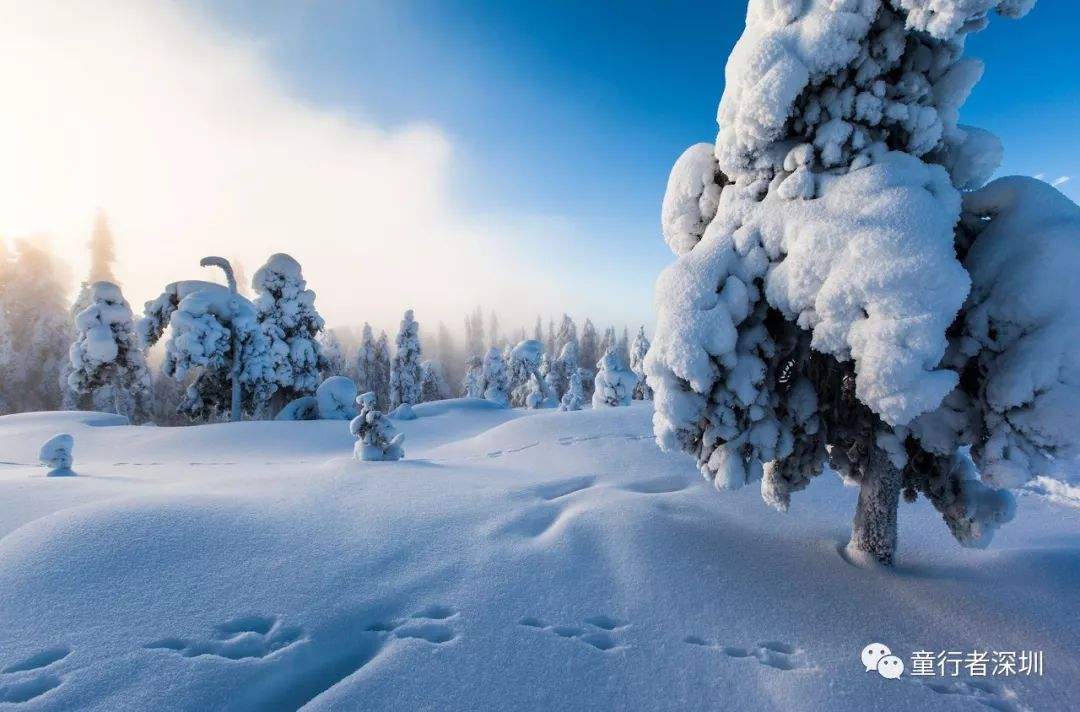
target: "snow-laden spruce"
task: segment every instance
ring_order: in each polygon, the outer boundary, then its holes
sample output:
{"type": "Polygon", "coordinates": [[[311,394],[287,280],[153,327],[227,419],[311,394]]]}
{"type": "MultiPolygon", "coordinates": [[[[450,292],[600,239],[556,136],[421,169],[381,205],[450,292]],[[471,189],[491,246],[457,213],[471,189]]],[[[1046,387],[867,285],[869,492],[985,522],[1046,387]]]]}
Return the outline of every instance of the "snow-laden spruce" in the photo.
{"type": "Polygon", "coordinates": [[[595,378],[595,386],[592,398],[592,404],[594,408],[609,406],[613,407],[630,405],[637,378],[631,371],[625,369],[613,347],[607,351],[597,364],[597,372],[595,378]]]}
{"type": "Polygon", "coordinates": [[[169,328],[161,372],[181,383],[194,374],[177,411],[197,420],[229,414],[231,402],[231,374],[235,365],[241,388],[242,410],[250,416],[261,412],[276,387],[275,361],[271,351],[271,344],[259,322],[255,305],[244,297],[234,294],[225,286],[205,281],[190,280],[168,284],[160,296],[146,303],[143,317],[136,326],[141,346],[146,349],[157,343],[169,328]],[[234,343],[238,345],[238,353],[234,353],[234,343]]]}
{"type": "Polygon", "coordinates": [[[70,476],[75,474],[72,469],[74,462],[73,452],[74,446],[74,439],[72,435],[66,433],[62,433],[52,437],[42,444],[39,453],[39,460],[42,465],[49,469],[48,476],[70,476]]]}
{"type": "Polygon", "coordinates": [[[315,293],[308,288],[299,263],[288,254],[273,254],[254,274],[251,285],[256,295],[254,302],[258,315],[258,320],[271,346],[273,379],[277,389],[273,396],[273,405],[280,406],[298,397],[313,394],[320,382],[320,373],[324,368],[319,337],[325,322],[314,307],[315,293]]]}
{"type": "Polygon", "coordinates": [[[462,383],[462,392],[465,397],[474,398],[484,398],[485,385],[483,371],[483,362],[479,356],[470,356],[466,362],[466,371],[462,383]]]}
{"type": "Polygon", "coordinates": [[[388,406],[389,398],[390,357],[388,339],[383,331],[377,341],[374,337],[372,327],[366,321],[362,330],[361,342],[353,366],[355,381],[359,393],[374,392],[380,407],[388,406]]]}
{"type": "Polygon", "coordinates": [[[331,329],[324,329],[318,339],[320,347],[321,361],[321,378],[325,380],[331,377],[345,375],[347,368],[347,362],[341,342],[335,331],[331,329]]]}
{"type": "Polygon", "coordinates": [[[450,397],[450,389],[444,374],[444,370],[440,361],[433,359],[428,359],[421,362],[421,391],[420,402],[428,402],[446,399],[450,397]]]}
{"type": "Polygon", "coordinates": [[[350,423],[350,433],[358,439],[354,449],[354,455],[358,460],[373,461],[400,460],[404,455],[403,445],[405,437],[403,433],[399,433],[387,417],[378,408],[375,393],[367,392],[356,398],[356,402],[359,407],[359,413],[350,423]]]}
{"type": "Polygon", "coordinates": [[[411,309],[404,313],[396,340],[396,350],[393,357],[389,382],[389,403],[391,408],[396,408],[403,404],[412,405],[420,403],[423,377],[421,365],[422,357],[419,335],[419,326],[411,309]]]}
{"type": "Polygon", "coordinates": [[[528,390],[524,403],[527,408],[532,409],[551,407],[556,406],[557,400],[540,370],[540,366],[543,355],[544,344],[538,340],[533,339],[520,341],[511,352],[509,360],[527,373],[528,390]]]}
{"type": "Polygon", "coordinates": [[[1076,399],[1069,390],[1076,358],[1077,285],[1064,278],[1044,295],[1049,276],[1077,271],[1075,206],[1051,189],[1010,179],[961,197],[986,182],[1001,160],[1001,143],[987,132],[958,124],[959,109],[983,71],[979,61],[962,57],[966,35],[985,26],[989,11],[1020,18],[1034,3],[1024,0],[903,0],[817,3],[753,1],[748,7],[746,27],[727,64],[716,143],[691,146],[672,169],[662,211],[663,235],[677,258],[656,283],[657,330],[644,367],[656,397],[655,430],[660,445],[693,453],[703,474],[719,488],[734,488],[761,478],[764,500],[782,509],[828,462],[861,489],[849,551],[888,563],[894,558],[898,496],[928,496],[961,544],[985,546],[997,526],[1012,517],[1012,497],[992,487],[1014,486],[1045,470],[1076,443],[1076,399]],[[963,461],[968,444],[982,480],[963,461]]]}
{"type": "Polygon", "coordinates": [[[67,384],[73,394],[86,397],[95,410],[115,413],[139,421],[146,416],[149,405],[151,380],[144,356],[135,335],[132,311],[117,285],[99,280],[88,287],[88,306],[75,316],[75,339],[69,350],[69,368],[67,372],[67,384]]]}
{"type": "Polygon", "coordinates": [[[651,344],[645,334],[645,327],[641,326],[634,339],[630,348],[628,361],[630,369],[635,375],[637,379],[633,392],[633,398],[637,400],[652,400],[652,390],[646,382],[644,366],[645,358],[651,344]]]}
{"type": "Polygon", "coordinates": [[[574,411],[581,410],[585,403],[585,399],[584,388],[580,369],[575,369],[570,376],[567,389],[560,401],[559,408],[562,411],[574,411]]]}
{"type": "Polygon", "coordinates": [[[505,407],[509,406],[508,380],[507,367],[502,355],[497,347],[492,346],[485,355],[482,368],[482,376],[484,384],[484,398],[505,407]]]}

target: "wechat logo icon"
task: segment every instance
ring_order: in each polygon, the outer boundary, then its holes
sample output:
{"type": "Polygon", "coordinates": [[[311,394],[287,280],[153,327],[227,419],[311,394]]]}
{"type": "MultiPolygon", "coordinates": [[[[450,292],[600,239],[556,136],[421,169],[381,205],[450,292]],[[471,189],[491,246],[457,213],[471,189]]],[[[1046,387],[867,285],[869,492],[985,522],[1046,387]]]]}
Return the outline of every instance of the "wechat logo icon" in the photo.
{"type": "Polygon", "coordinates": [[[903,674],[905,667],[903,660],[892,653],[888,646],[881,643],[871,643],[863,648],[861,654],[861,660],[866,672],[876,671],[883,677],[887,679],[898,679],[903,674]]]}

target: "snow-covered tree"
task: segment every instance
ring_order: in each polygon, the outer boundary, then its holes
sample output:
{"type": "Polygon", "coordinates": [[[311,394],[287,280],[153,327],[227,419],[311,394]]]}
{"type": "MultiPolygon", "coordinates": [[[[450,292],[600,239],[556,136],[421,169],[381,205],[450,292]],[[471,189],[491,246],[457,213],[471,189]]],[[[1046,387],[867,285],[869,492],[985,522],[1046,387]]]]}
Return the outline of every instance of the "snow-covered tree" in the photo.
{"type": "Polygon", "coordinates": [[[387,385],[380,382],[381,368],[378,362],[378,349],[372,328],[369,323],[365,322],[362,329],[361,342],[358,348],[352,367],[354,381],[359,393],[376,392],[377,399],[380,391],[386,391],[387,385]]]}
{"type": "Polygon", "coordinates": [[[396,408],[402,404],[413,405],[420,402],[423,377],[421,367],[421,349],[419,339],[419,324],[415,321],[412,309],[405,311],[396,340],[396,349],[393,359],[389,382],[389,402],[391,408],[396,408]]]}
{"type": "Polygon", "coordinates": [[[491,347],[495,346],[501,349],[505,346],[505,341],[500,331],[500,323],[496,313],[493,309],[489,314],[488,328],[487,332],[491,347]]]}
{"type": "Polygon", "coordinates": [[[645,334],[645,327],[641,326],[630,347],[629,364],[630,369],[637,377],[637,382],[634,389],[633,398],[637,400],[652,400],[652,391],[645,379],[644,363],[646,355],[650,347],[650,343],[645,334]]]}
{"type": "MultiPolygon", "coordinates": [[[[616,333],[614,327],[609,326],[605,330],[599,348],[600,358],[610,353],[614,354],[618,359],[616,333]]],[[[599,362],[597,362],[598,367],[599,369],[599,362]]]]}
{"type": "Polygon", "coordinates": [[[235,366],[241,389],[241,409],[250,417],[263,412],[276,386],[274,359],[270,349],[271,343],[259,322],[257,309],[252,302],[221,285],[204,281],[190,280],[169,284],[160,296],[146,304],[143,317],[136,326],[141,346],[146,349],[157,343],[169,329],[161,372],[179,382],[190,382],[177,410],[194,420],[205,420],[230,414],[232,396],[232,375],[235,366]]]}
{"type": "Polygon", "coordinates": [[[632,398],[633,390],[637,380],[635,375],[623,367],[613,349],[609,349],[597,364],[597,372],[595,378],[595,388],[592,397],[592,404],[594,408],[608,406],[613,407],[630,405],[632,398]]]}
{"type": "Polygon", "coordinates": [[[581,374],[585,391],[587,398],[593,391],[593,384],[594,376],[593,367],[604,353],[598,349],[600,342],[596,329],[590,319],[586,319],[582,329],[579,351],[580,368],[584,369],[581,374]]]}
{"type": "Polygon", "coordinates": [[[116,259],[115,252],[115,241],[111,231],[104,211],[100,210],[96,214],[94,226],[89,243],[91,260],[88,278],[88,283],[104,282],[117,283],[113,268],[116,259]]]}
{"type": "MultiPolygon", "coordinates": [[[[564,313],[555,336],[554,348],[550,351],[554,354],[560,354],[569,343],[573,343],[576,350],[580,351],[577,328],[570,316],[564,313]]],[[[591,325],[591,321],[586,323],[591,325]]]]}
{"type": "Polygon", "coordinates": [[[429,358],[421,363],[421,402],[443,400],[450,397],[450,389],[445,377],[441,362],[429,358]]]}
{"type": "Polygon", "coordinates": [[[484,322],[481,308],[477,306],[473,313],[465,317],[465,327],[466,357],[471,356],[482,356],[485,352],[484,322]]]}
{"type": "Polygon", "coordinates": [[[483,362],[479,356],[471,356],[466,363],[466,371],[462,383],[462,392],[465,397],[476,398],[484,398],[485,385],[483,371],[483,362]]]}
{"type": "Polygon", "coordinates": [[[559,351],[556,345],[556,338],[554,324],[553,320],[549,319],[548,323],[547,332],[545,343],[545,350],[553,360],[558,355],[559,351]]]}
{"type": "Polygon", "coordinates": [[[486,354],[483,362],[482,375],[484,383],[484,398],[505,407],[509,407],[508,377],[506,364],[498,348],[492,346],[486,354]]]}
{"type": "Polygon", "coordinates": [[[575,369],[570,375],[568,388],[562,397],[560,402],[559,409],[563,411],[574,411],[581,410],[585,403],[585,397],[581,374],[579,369],[575,369]]]}
{"type": "Polygon", "coordinates": [[[549,365],[549,381],[552,385],[556,395],[560,397],[567,392],[571,375],[577,373],[579,366],[579,360],[578,345],[576,341],[569,341],[563,347],[558,357],[549,365]]]}
{"type": "Polygon", "coordinates": [[[384,402],[388,408],[390,401],[390,377],[392,369],[392,361],[388,334],[382,329],[375,345],[375,363],[377,367],[375,379],[375,385],[373,389],[376,394],[379,407],[382,410],[384,402]]]}
{"type": "Polygon", "coordinates": [[[67,351],[71,341],[71,333],[65,296],[67,271],[63,264],[46,248],[26,240],[16,240],[14,254],[0,249],[0,311],[5,328],[7,348],[1,344],[0,363],[0,401],[9,412],[55,410],[61,405],[62,395],[60,380],[67,363],[67,351]]]}
{"type": "Polygon", "coordinates": [[[556,406],[557,399],[550,389],[541,372],[540,367],[543,354],[543,343],[538,340],[523,340],[517,344],[511,352],[509,360],[515,370],[520,369],[526,373],[526,382],[527,392],[522,404],[531,409],[556,406]]]}
{"type": "Polygon", "coordinates": [[[75,317],[75,339],[69,350],[68,385],[73,393],[89,398],[95,410],[118,413],[134,420],[141,420],[148,416],[151,381],[143,353],[140,348],[134,331],[132,312],[119,287],[110,282],[98,281],[90,286],[90,305],[75,317]]]}
{"type": "Polygon", "coordinates": [[[276,387],[271,406],[274,411],[295,398],[313,394],[320,382],[320,372],[324,366],[318,337],[324,326],[324,321],[315,308],[315,293],[307,288],[300,264],[288,254],[276,253],[254,274],[252,281],[259,322],[269,340],[272,356],[273,380],[276,387]]]}
{"type": "Polygon", "coordinates": [[[378,410],[375,393],[369,392],[356,398],[360,413],[350,422],[350,433],[358,439],[353,449],[356,459],[366,461],[393,461],[401,459],[404,455],[403,445],[405,436],[398,432],[388,417],[378,410]]]}
{"type": "Polygon", "coordinates": [[[434,348],[432,352],[432,358],[440,363],[443,369],[443,375],[447,383],[458,383],[465,373],[461,370],[462,356],[449,329],[440,321],[437,327],[437,334],[434,348]]]}
{"type": "Polygon", "coordinates": [[[334,376],[344,375],[346,371],[346,358],[339,338],[333,329],[325,329],[320,335],[318,339],[321,356],[321,376],[324,380],[334,376]]]}
{"type": "Polygon", "coordinates": [[[962,545],[986,545],[995,528],[1012,517],[1013,497],[1004,489],[1044,472],[1076,445],[1077,385],[1080,309],[1075,279],[1080,229],[1076,206],[1044,183],[1007,178],[962,197],[985,182],[1001,160],[1001,144],[991,133],[957,123],[959,109],[982,72],[981,62],[961,57],[967,35],[985,26],[989,10],[1017,18],[1031,8],[1031,0],[893,0],[851,3],[751,3],[744,32],[728,62],[716,143],[688,148],[672,169],[662,213],[665,238],[678,257],[657,283],[658,326],[644,366],[656,398],[655,430],[662,447],[686,449],[717,488],[734,488],[761,478],[763,499],[781,509],[829,463],[860,490],[849,551],[854,557],[893,562],[899,494],[928,497],[962,545]],[[970,446],[978,478],[962,447],[970,446]]]}

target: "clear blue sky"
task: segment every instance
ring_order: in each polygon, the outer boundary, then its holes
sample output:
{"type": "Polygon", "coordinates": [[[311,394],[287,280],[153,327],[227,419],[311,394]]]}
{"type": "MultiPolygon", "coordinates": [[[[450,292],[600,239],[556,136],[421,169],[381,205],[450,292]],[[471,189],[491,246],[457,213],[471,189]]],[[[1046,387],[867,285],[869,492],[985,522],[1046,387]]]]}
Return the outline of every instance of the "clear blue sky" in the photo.
{"type": "MultiPolygon", "coordinates": [[[[631,278],[647,282],[671,258],[659,234],[659,207],[670,165],[688,144],[714,138],[716,105],[723,90],[723,66],[744,22],[745,2],[506,2],[399,0],[372,2],[200,0],[205,11],[240,33],[260,41],[291,91],[318,104],[346,110],[388,126],[416,119],[441,125],[461,152],[456,161],[458,197],[467,210],[541,213],[567,216],[583,233],[544,249],[575,249],[574,241],[612,247],[612,261],[631,278]]],[[[1075,35],[1080,23],[1080,4],[1067,0],[1040,0],[1032,14],[1017,23],[994,17],[989,29],[969,40],[968,54],[984,59],[987,72],[962,113],[962,122],[987,128],[1002,137],[1007,151],[1003,173],[1041,174],[1048,180],[1073,177],[1059,187],[1075,200],[1080,196],[1080,101],[1080,58],[1075,35]]]]}

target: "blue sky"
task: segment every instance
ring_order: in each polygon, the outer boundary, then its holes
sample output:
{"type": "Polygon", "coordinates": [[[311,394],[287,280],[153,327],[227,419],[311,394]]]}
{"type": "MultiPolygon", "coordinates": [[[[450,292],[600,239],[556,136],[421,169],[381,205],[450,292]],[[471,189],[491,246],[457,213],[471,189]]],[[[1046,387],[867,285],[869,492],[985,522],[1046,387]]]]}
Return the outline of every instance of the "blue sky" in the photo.
{"type": "MultiPolygon", "coordinates": [[[[659,207],[670,165],[687,144],[712,138],[725,61],[743,26],[744,2],[595,2],[497,3],[413,0],[386,2],[256,2],[229,0],[202,5],[204,11],[237,33],[258,41],[290,91],[304,100],[345,111],[387,127],[411,121],[431,121],[448,134],[455,148],[453,191],[465,210],[481,213],[548,215],[567,222],[545,245],[514,245],[525,255],[540,257],[553,251],[576,251],[594,260],[610,256],[610,270],[620,270],[642,295],[632,306],[647,309],[652,278],[671,257],[659,234],[659,207]]],[[[1080,122],[1080,71],[1074,36],[1080,13],[1075,2],[1042,0],[1030,15],[1017,23],[994,17],[989,29],[969,40],[968,53],[986,61],[986,73],[962,113],[962,122],[985,127],[1003,138],[1007,152],[1003,172],[1039,174],[1052,181],[1080,170],[1080,143],[1073,137],[1080,122]]],[[[1059,186],[1075,200],[1080,194],[1079,176],[1059,186]]]]}

